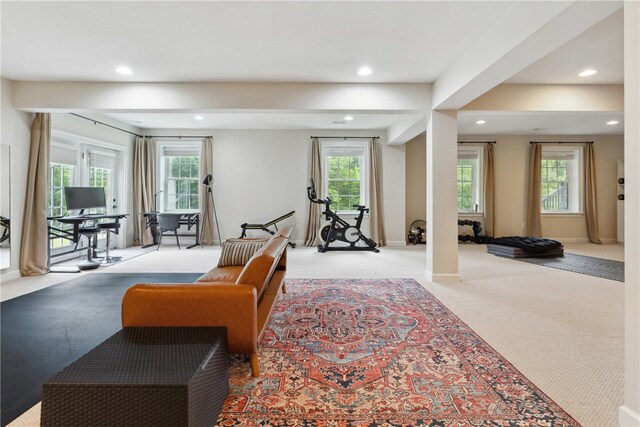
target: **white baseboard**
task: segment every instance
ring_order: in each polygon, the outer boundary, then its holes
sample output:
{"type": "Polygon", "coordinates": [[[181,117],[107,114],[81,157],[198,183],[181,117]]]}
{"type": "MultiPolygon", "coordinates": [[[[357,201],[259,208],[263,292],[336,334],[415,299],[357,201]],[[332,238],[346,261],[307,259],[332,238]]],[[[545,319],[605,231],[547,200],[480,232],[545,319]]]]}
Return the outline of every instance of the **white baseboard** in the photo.
{"type": "Polygon", "coordinates": [[[618,418],[618,425],[621,427],[640,427],[640,414],[632,410],[624,405],[619,407],[618,418]]]}
{"type": "Polygon", "coordinates": [[[407,245],[406,241],[402,240],[403,241],[388,241],[386,242],[386,246],[405,246],[407,245]]]}
{"type": "Polygon", "coordinates": [[[4,282],[17,279],[21,277],[20,271],[18,270],[11,270],[9,271],[4,271],[0,273],[0,282],[4,282]]]}
{"type": "Polygon", "coordinates": [[[438,283],[455,283],[460,282],[460,278],[459,274],[434,274],[430,271],[426,271],[425,276],[428,281],[438,283]]]}

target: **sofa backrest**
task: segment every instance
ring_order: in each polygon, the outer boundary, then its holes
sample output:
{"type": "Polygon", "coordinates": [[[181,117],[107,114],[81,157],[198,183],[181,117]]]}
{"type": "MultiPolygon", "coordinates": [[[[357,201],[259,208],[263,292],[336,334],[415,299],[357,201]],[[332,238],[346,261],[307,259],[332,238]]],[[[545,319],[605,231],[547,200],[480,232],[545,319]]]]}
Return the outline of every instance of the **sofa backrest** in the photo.
{"type": "Polygon", "coordinates": [[[285,227],[278,231],[262,248],[257,251],[247,263],[236,281],[236,284],[250,284],[255,286],[258,298],[259,300],[278,265],[283,254],[286,250],[288,242],[288,238],[291,233],[292,227],[285,227]]]}

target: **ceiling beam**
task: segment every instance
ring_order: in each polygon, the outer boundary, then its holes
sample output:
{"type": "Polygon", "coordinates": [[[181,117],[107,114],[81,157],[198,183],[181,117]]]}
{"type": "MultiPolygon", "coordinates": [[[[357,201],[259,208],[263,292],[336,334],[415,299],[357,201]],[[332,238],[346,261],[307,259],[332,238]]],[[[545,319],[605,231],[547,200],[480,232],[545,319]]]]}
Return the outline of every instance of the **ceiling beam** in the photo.
{"type": "Polygon", "coordinates": [[[568,1],[548,2],[516,2],[493,22],[490,23],[489,28],[452,63],[433,85],[433,108],[438,110],[459,109],[553,51],[622,7],[622,2],[591,1],[568,1]]]}
{"type": "Polygon", "coordinates": [[[406,115],[402,115],[395,120],[387,130],[387,144],[392,145],[400,145],[405,143],[412,139],[416,136],[426,131],[427,120],[425,115],[407,114],[406,115]]]}
{"type": "Polygon", "coordinates": [[[461,110],[526,112],[624,112],[624,85],[595,85],[527,84],[501,84],[464,106],[461,110]]]}
{"type": "Polygon", "coordinates": [[[322,83],[119,83],[93,82],[49,82],[19,81],[14,84],[13,106],[17,109],[35,112],[91,111],[96,112],[184,112],[197,111],[202,113],[226,111],[251,110],[306,113],[335,111],[381,113],[424,113],[430,108],[431,88],[429,84],[344,84],[322,83]]]}

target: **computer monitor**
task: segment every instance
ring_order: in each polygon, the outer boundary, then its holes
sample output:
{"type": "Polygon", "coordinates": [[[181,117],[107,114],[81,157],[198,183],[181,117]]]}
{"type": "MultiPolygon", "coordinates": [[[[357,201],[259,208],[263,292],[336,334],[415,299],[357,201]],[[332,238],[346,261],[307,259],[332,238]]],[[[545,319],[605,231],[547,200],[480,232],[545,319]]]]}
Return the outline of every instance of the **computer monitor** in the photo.
{"type": "Polygon", "coordinates": [[[106,206],[105,192],[103,187],[65,187],[65,194],[67,209],[68,211],[80,209],[101,208],[105,208],[106,206]]]}

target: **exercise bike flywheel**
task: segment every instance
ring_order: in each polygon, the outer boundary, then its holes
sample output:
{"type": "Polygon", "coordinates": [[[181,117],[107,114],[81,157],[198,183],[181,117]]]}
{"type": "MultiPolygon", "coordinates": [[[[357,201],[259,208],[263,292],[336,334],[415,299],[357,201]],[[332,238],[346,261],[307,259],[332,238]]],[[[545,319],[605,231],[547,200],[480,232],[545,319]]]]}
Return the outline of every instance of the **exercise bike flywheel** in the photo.
{"type": "MultiPolygon", "coordinates": [[[[347,227],[341,227],[334,230],[330,237],[330,242],[333,242],[338,239],[345,242],[350,243],[354,243],[360,240],[361,234],[360,230],[353,226],[347,227]]],[[[332,229],[330,225],[327,225],[321,229],[320,234],[322,241],[326,242],[332,229]]]]}

